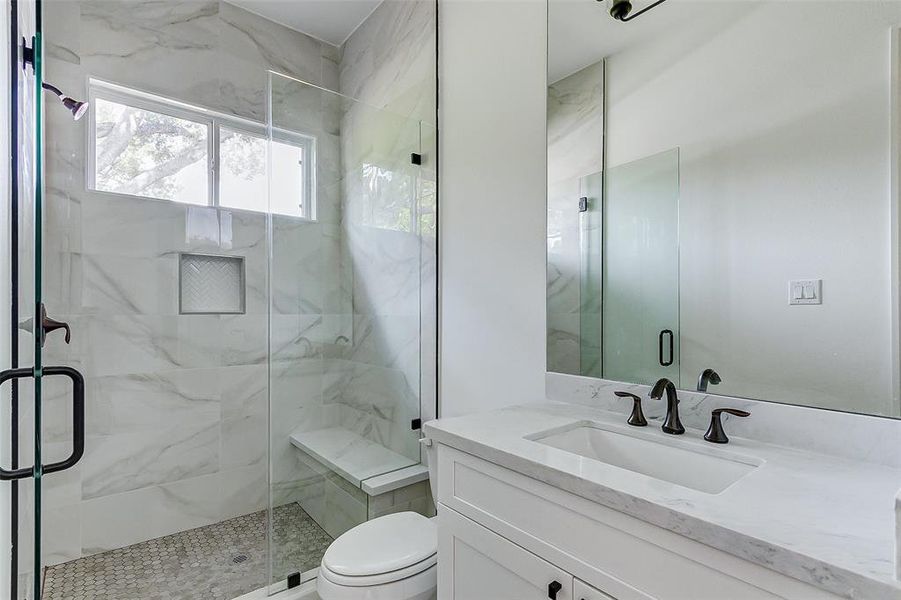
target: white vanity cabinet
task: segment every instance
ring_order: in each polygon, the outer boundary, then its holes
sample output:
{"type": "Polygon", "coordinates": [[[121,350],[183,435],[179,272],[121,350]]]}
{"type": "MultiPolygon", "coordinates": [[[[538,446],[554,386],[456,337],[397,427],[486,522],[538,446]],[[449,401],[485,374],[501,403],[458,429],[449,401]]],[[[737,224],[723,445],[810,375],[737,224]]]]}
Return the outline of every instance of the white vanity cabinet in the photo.
{"type": "Polygon", "coordinates": [[[611,600],[765,600],[781,598],[796,600],[836,600],[838,596],[666,530],[453,448],[442,445],[438,448],[439,553],[438,600],[611,600]]]}

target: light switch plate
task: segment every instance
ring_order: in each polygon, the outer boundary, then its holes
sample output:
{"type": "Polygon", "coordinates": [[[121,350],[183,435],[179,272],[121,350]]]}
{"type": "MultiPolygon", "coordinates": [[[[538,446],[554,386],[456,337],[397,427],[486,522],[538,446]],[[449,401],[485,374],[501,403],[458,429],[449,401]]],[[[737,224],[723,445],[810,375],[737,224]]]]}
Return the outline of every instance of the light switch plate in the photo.
{"type": "Polygon", "coordinates": [[[822,304],[822,279],[805,279],[803,280],[791,280],[789,283],[789,305],[818,305],[822,304]]]}

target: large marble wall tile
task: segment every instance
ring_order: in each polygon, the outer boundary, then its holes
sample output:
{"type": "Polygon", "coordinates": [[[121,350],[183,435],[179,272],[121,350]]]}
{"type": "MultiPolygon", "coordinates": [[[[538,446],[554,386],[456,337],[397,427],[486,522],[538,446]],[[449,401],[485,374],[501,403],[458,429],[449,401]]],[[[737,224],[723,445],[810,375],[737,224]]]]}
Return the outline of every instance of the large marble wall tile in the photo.
{"type": "Polygon", "coordinates": [[[214,315],[168,316],[142,316],[86,316],[77,318],[78,340],[88,375],[98,376],[162,371],[180,368],[199,368],[220,366],[222,360],[220,318],[214,315]]]}
{"type": "Polygon", "coordinates": [[[82,487],[83,498],[88,499],[111,495],[217,472],[219,468],[220,436],[220,419],[217,413],[209,418],[190,421],[172,422],[152,430],[86,437],[82,487]]]}
{"type": "Polygon", "coordinates": [[[221,370],[218,383],[221,396],[221,422],[219,467],[221,471],[265,463],[267,458],[268,418],[268,397],[269,385],[267,364],[231,367],[221,370]]]}
{"type": "Polygon", "coordinates": [[[186,206],[169,202],[86,192],[82,200],[82,252],[98,255],[107,254],[137,257],[156,257],[162,249],[170,251],[182,250],[185,238],[185,216],[186,206]]]}
{"type": "Polygon", "coordinates": [[[283,314],[321,314],[323,305],[322,274],[334,266],[324,264],[322,252],[322,238],[321,225],[302,220],[276,216],[273,220],[271,272],[271,283],[273,312],[283,314]]]}
{"type": "Polygon", "coordinates": [[[331,475],[326,477],[324,485],[324,500],[326,508],[324,521],[319,523],[328,534],[335,538],[367,520],[368,512],[367,494],[358,488],[354,488],[341,477],[331,475]]]}
{"type": "Polygon", "coordinates": [[[267,326],[267,317],[261,313],[251,315],[222,315],[218,317],[219,323],[220,364],[228,366],[265,364],[268,359],[267,326]]]}
{"type": "Polygon", "coordinates": [[[362,315],[358,314],[353,317],[354,345],[344,354],[347,359],[357,362],[399,370],[405,375],[414,387],[420,371],[421,323],[418,315],[362,315]]]}
{"type": "Polygon", "coordinates": [[[116,315],[178,315],[178,256],[172,253],[155,257],[131,257],[103,254],[84,254],[74,255],[81,270],[80,286],[72,286],[73,297],[80,292],[80,313],[85,314],[116,315]]]}
{"type": "Polygon", "coordinates": [[[219,0],[191,0],[179,2],[144,2],[137,0],[116,1],[108,0],[82,0],[80,48],[76,51],[84,68],[95,77],[188,102],[206,106],[219,95],[218,55],[219,51],[219,0]]]}
{"type": "Polygon", "coordinates": [[[326,336],[322,315],[272,315],[270,319],[271,325],[269,353],[270,360],[274,362],[288,362],[321,357],[323,344],[329,342],[326,336]]]}
{"type": "Polygon", "coordinates": [[[265,121],[266,113],[267,68],[318,85],[323,84],[322,42],[304,34],[268,20],[230,4],[222,2],[219,13],[221,28],[220,36],[222,81],[221,97],[222,103],[237,114],[261,121],[265,121]]]}
{"type": "Polygon", "coordinates": [[[48,566],[65,562],[79,558],[82,554],[81,536],[82,528],[82,522],[79,504],[74,504],[69,506],[50,509],[44,508],[41,513],[43,531],[50,533],[43,537],[41,550],[44,565],[48,566]]]}
{"type": "Polygon", "coordinates": [[[220,381],[229,369],[187,369],[89,378],[87,382],[86,399],[86,434],[93,436],[107,436],[142,432],[154,435],[166,430],[174,423],[199,423],[204,425],[217,421],[220,417],[220,381]]]}
{"type": "Polygon", "coordinates": [[[88,500],[82,503],[82,554],[87,555],[114,549],[185,530],[211,524],[220,520],[220,506],[216,500],[220,494],[220,478],[218,474],[214,474],[178,482],[170,485],[154,486],[129,492],[88,500]]]}
{"type": "Polygon", "coordinates": [[[420,308],[420,245],[416,235],[403,232],[371,227],[353,227],[348,233],[349,248],[353,258],[354,290],[353,300],[354,312],[360,314],[403,315],[418,315],[420,308]]]}
{"type": "Polygon", "coordinates": [[[437,7],[435,2],[425,1],[387,0],[381,4],[344,44],[341,62],[340,80],[342,93],[379,107],[388,106],[395,112],[433,123],[436,118],[436,81],[435,64],[437,33],[436,29],[437,7]]]}
{"type": "Polygon", "coordinates": [[[268,505],[268,464],[264,461],[245,467],[222,471],[219,475],[220,482],[219,487],[220,500],[219,515],[220,520],[228,519],[266,509],[268,505]]]}

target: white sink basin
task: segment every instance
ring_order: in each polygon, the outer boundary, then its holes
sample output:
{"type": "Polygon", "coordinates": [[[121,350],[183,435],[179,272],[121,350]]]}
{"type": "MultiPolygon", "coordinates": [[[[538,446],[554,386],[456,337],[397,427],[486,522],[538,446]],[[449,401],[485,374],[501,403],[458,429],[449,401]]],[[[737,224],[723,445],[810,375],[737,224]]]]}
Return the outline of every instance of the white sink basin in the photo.
{"type": "Polygon", "coordinates": [[[709,452],[687,448],[682,440],[674,439],[672,443],[650,439],[651,435],[632,435],[602,428],[595,425],[579,425],[562,431],[535,434],[527,439],[593,460],[706,493],[718,494],[760,466],[762,461],[711,448],[709,452]]]}

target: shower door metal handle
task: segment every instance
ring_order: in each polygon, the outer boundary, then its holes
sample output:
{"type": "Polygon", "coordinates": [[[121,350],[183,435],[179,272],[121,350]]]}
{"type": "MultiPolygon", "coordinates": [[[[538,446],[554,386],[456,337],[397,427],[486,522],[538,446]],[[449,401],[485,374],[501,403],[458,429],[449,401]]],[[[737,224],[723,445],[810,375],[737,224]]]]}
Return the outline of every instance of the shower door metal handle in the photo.
{"type": "Polygon", "coordinates": [[[674,332],[668,329],[660,330],[658,341],[658,359],[660,366],[667,367],[672,365],[674,361],[674,332]],[[665,360],[664,357],[664,338],[668,336],[669,341],[668,344],[669,358],[665,360]]]}
{"type": "MultiPolygon", "coordinates": [[[[73,447],[69,456],[64,460],[48,464],[43,466],[43,473],[46,474],[65,470],[75,465],[82,457],[84,453],[84,438],[85,434],[84,415],[84,379],[80,372],[73,368],[64,366],[43,367],[43,377],[59,375],[69,377],[72,382],[73,390],[73,447]]],[[[34,370],[29,367],[12,369],[0,372],[0,385],[9,380],[29,378],[33,378],[34,370]]],[[[33,475],[33,467],[27,467],[10,470],[0,468],[0,481],[28,478],[33,475]]]]}

